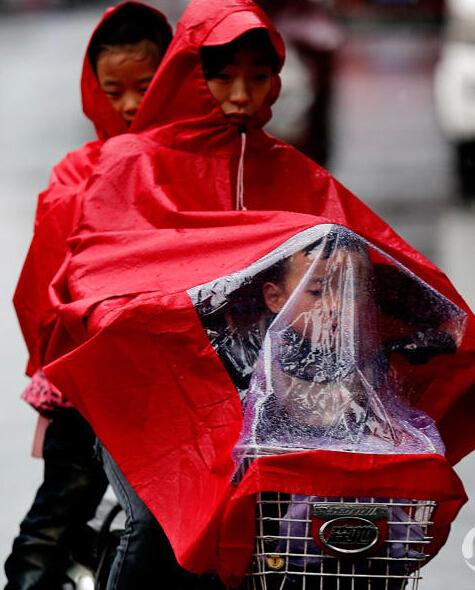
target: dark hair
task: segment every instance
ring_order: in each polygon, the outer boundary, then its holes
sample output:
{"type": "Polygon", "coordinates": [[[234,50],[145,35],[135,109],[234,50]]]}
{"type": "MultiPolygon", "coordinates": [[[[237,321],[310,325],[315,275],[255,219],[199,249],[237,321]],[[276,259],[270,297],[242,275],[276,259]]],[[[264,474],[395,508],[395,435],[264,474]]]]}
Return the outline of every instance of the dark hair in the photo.
{"type": "MultiPolygon", "coordinates": [[[[238,329],[246,329],[263,317],[271,315],[263,298],[263,285],[269,281],[280,286],[285,279],[291,263],[291,256],[287,256],[255,275],[244,281],[241,286],[229,295],[229,315],[232,319],[234,327],[238,329]]],[[[318,247],[322,247],[321,259],[326,260],[335,252],[340,249],[352,252],[367,254],[367,245],[363,239],[342,226],[335,226],[325,235],[299,250],[307,256],[318,247]]]]}
{"type": "Polygon", "coordinates": [[[88,50],[88,57],[92,68],[96,71],[98,57],[105,47],[140,43],[144,40],[149,40],[159,47],[163,56],[171,41],[172,37],[170,28],[163,18],[145,6],[135,5],[125,5],[103,23],[93,35],[88,50]]]}
{"type": "MultiPolygon", "coordinates": [[[[309,255],[318,247],[323,246],[321,254],[321,259],[326,260],[338,249],[354,252],[366,253],[367,249],[365,241],[344,227],[339,226],[333,228],[324,236],[305,246],[302,250],[305,256],[309,255]]],[[[291,258],[290,256],[280,260],[258,275],[260,284],[264,284],[264,282],[272,282],[276,284],[281,284],[284,280],[288,270],[291,258]]]]}
{"type": "Polygon", "coordinates": [[[280,59],[269,37],[268,32],[264,29],[253,29],[227,44],[214,46],[205,46],[201,48],[200,53],[204,75],[206,79],[211,79],[221,72],[225,68],[233,62],[234,57],[237,52],[243,49],[258,49],[262,52],[264,60],[263,65],[267,65],[271,67],[273,72],[276,73],[280,70],[280,59]]]}

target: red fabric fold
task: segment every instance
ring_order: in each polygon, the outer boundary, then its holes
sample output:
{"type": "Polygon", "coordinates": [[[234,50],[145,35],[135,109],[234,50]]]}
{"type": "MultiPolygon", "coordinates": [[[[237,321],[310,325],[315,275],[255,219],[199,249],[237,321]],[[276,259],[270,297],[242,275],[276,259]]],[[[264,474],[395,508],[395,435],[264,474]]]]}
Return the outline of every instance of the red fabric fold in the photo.
{"type": "MultiPolygon", "coordinates": [[[[295,234],[325,219],[297,214],[286,214],[282,224],[282,214],[248,213],[201,214],[202,228],[95,234],[76,239],[75,254],[63,279],[69,277],[75,290],[74,302],[64,302],[58,307],[62,324],[75,331],[86,342],[47,367],[47,376],[83,413],[130,481],[164,528],[181,563],[190,570],[201,572],[219,567],[218,537],[221,515],[233,490],[229,485],[235,468],[229,455],[241,431],[241,407],[237,393],[206,335],[186,290],[199,284],[244,268],[295,234]],[[222,226],[212,227],[219,218],[222,226]],[[123,264],[125,256],[131,265],[123,264]]],[[[434,407],[442,396],[447,407],[456,404],[466,394],[460,382],[474,376],[473,369],[467,368],[461,375],[454,369],[452,387],[433,391],[434,407]]],[[[431,363],[432,382],[459,361],[456,354],[431,363]]],[[[458,448],[459,440],[448,437],[444,441],[449,449],[458,448]]],[[[473,449],[473,430],[465,430],[465,439],[473,449]]],[[[290,476],[282,473],[279,485],[285,485],[290,476]]]]}

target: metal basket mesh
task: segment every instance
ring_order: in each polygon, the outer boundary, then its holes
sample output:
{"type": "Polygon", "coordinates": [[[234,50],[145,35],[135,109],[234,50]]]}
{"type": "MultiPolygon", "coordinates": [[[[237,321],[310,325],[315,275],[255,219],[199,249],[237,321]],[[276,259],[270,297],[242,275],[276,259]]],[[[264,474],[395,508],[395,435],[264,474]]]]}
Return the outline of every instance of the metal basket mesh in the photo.
{"type": "Polygon", "coordinates": [[[258,493],[256,509],[256,541],[250,569],[242,586],[242,590],[416,590],[419,585],[421,567],[428,557],[426,550],[432,539],[430,535],[431,518],[436,505],[434,501],[381,498],[333,498],[294,496],[278,492],[258,493]],[[387,530],[386,539],[375,552],[362,556],[338,557],[318,548],[312,535],[312,514],[316,502],[342,506],[348,508],[371,504],[387,511],[387,530]]]}

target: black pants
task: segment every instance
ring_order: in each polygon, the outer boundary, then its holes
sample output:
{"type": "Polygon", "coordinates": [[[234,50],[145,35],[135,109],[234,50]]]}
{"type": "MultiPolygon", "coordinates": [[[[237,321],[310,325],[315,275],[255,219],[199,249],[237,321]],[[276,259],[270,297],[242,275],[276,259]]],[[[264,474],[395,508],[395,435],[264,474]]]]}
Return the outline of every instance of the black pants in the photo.
{"type": "Polygon", "coordinates": [[[107,590],[144,590],[148,588],[170,588],[174,590],[224,590],[224,587],[216,576],[211,575],[199,576],[189,573],[178,564],[169,541],[160,525],[129,483],[105,448],[102,447],[102,455],[105,469],[111,485],[126,515],[126,525],[122,533],[119,546],[111,569],[106,587],[107,590]]]}
{"type": "Polygon", "coordinates": [[[92,430],[79,413],[71,409],[56,410],[46,431],[44,445],[44,480],[37,492],[34,502],[20,526],[20,533],[14,541],[12,551],[5,564],[5,570],[8,581],[5,590],[59,590],[69,555],[72,542],[79,529],[92,518],[107,486],[107,479],[100,464],[95,455],[95,437],[92,430]]]}
{"type": "Polygon", "coordinates": [[[102,446],[102,453],[104,468],[110,483],[126,515],[126,525],[122,533],[120,541],[107,583],[107,590],[137,590],[155,586],[159,588],[161,580],[166,579],[175,590],[192,590],[196,585],[198,577],[187,572],[178,565],[169,542],[160,525],[129,483],[107,451],[102,446]]]}

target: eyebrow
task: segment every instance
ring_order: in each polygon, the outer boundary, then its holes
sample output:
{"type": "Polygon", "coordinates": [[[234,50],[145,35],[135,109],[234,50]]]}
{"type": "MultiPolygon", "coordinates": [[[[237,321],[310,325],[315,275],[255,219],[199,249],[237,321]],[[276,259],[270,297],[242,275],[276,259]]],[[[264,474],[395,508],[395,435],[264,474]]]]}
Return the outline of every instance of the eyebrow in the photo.
{"type": "MultiPolygon", "coordinates": [[[[258,55],[253,59],[251,64],[252,66],[263,67],[267,67],[272,68],[272,66],[268,59],[265,55],[258,55]]],[[[228,66],[233,66],[237,65],[236,61],[236,57],[235,55],[231,57],[231,59],[228,64],[223,65],[223,69],[228,66]]]]}
{"type": "Polygon", "coordinates": [[[153,75],[148,75],[138,79],[137,81],[138,83],[147,82],[151,81],[154,77],[155,74],[151,74],[153,75]]]}
{"type": "Polygon", "coordinates": [[[268,60],[264,57],[262,58],[257,58],[254,60],[252,65],[260,67],[267,67],[272,68],[272,67],[268,60]]]}
{"type": "MultiPolygon", "coordinates": [[[[122,82],[118,80],[112,79],[106,79],[101,83],[102,87],[117,87],[122,85],[122,82]]],[[[152,81],[154,74],[152,75],[148,75],[143,77],[136,80],[136,83],[140,84],[152,81]]]]}
{"type": "Polygon", "coordinates": [[[323,282],[323,278],[310,278],[309,283],[321,283],[323,282]]]}
{"type": "Polygon", "coordinates": [[[101,85],[104,86],[120,86],[120,81],[112,79],[106,79],[104,80],[103,80],[101,85]]]}

